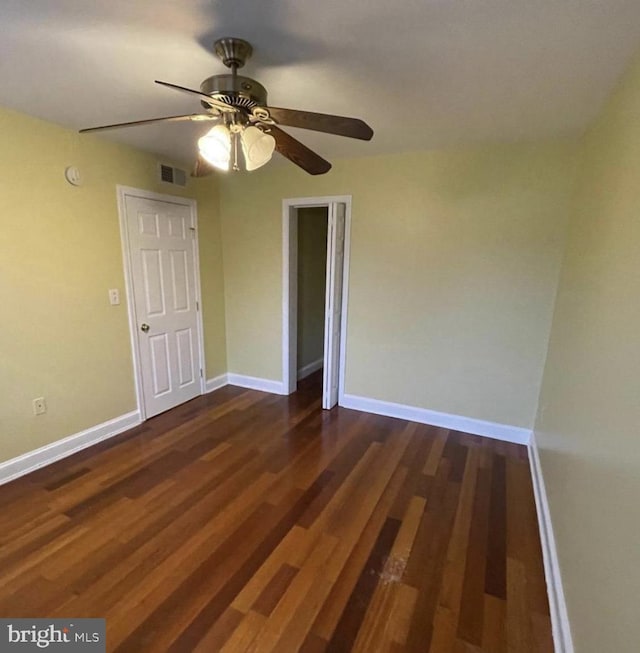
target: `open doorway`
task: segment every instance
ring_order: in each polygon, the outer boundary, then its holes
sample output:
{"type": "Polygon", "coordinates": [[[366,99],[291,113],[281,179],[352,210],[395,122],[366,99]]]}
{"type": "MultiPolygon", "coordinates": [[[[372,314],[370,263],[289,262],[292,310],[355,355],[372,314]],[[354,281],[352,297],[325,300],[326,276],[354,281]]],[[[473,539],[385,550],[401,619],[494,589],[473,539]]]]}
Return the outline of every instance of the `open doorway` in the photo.
{"type": "Polygon", "coordinates": [[[327,205],[318,207],[301,207],[297,209],[298,232],[297,281],[297,381],[312,391],[322,394],[325,338],[324,328],[325,324],[327,250],[329,211],[327,205]]]}
{"type": "Polygon", "coordinates": [[[347,196],[293,199],[283,201],[283,379],[286,390],[291,393],[297,389],[298,379],[317,372],[322,368],[322,406],[327,410],[338,404],[344,392],[345,344],[351,197],[347,196]],[[324,254],[324,304],[322,304],[322,281],[317,274],[321,271],[323,250],[324,254]],[[326,245],[321,248],[319,241],[324,237],[326,245]]]}

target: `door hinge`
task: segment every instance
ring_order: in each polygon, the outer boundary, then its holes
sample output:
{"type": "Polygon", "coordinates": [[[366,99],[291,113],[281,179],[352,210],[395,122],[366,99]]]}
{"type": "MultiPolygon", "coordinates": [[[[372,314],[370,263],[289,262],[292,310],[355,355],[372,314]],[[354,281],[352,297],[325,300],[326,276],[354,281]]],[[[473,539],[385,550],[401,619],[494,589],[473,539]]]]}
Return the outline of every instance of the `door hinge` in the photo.
{"type": "Polygon", "coordinates": [[[196,301],[196,311],[199,311],[199,303],[200,302],[196,301]]]}
{"type": "Polygon", "coordinates": [[[200,369],[200,376],[202,379],[203,375],[203,371],[204,370],[200,369]]]}

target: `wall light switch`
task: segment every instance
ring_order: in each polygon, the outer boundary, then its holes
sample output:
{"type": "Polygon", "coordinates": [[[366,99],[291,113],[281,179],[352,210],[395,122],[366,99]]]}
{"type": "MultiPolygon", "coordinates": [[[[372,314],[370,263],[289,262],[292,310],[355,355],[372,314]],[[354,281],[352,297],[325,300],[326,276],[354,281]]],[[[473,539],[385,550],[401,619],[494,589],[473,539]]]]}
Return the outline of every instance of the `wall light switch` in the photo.
{"type": "Polygon", "coordinates": [[[46,402],[44,397],[40,397],[33,400],[33,409],[34,415],[40,415],[46,413],[47,408],[46,406],[46,402]]]}
{"type": "Polygon", "coordinates": [[[110,304],[113,305],[119,305],[120,303],[119,289],[110,289],[109,292],[109,296],[110,304]]]}

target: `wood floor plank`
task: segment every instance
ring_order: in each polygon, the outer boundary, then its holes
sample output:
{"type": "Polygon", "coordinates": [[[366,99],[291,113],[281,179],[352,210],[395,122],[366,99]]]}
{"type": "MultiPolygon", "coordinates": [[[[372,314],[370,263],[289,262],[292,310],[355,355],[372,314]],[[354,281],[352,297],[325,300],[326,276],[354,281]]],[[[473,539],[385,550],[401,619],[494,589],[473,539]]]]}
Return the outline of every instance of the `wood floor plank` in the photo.
{"type": "Polygon", "coordinates": [[[506,620],[506,599],[499,599],[492,595],[487,594],[485,597],[482,648],[488,651],[495,651],[495,653],[504,653],[507,649],[506,628],[505,624],[506,620]]]}
{"type": "Polygon", "coordinates": [[[460,615],[458,623],[458,633],[460,638],[469,643],[476,645],[480,645],[482,641],[483,627],[484,595],[487,554],[487,540],[489,528],[489,501],[491,485],[491,472],[486,469],[480,469],[477,478],[472,522],[469,534],[469,540],[460,608],[460,615]]]}
{"type": "Polygon", "coordinates": [[[506,615],[507,649],[509,653],[524,653],[528,651],[533,651],[533,635],[531,625],[531,616],[528,612],[526,586],[526,573],[524,564],[515,558],[507,558],[507,604],[506,615]]]}
{"type": "Polygon", "coordinates": [[[329,596],[318,615],[311,629],[313,634],[327,641],[330,640],[352,594],[361,573],[369,557],[385,521],[390,518],[388,514],[406,478],[406,470],[399,467],[385,487],[370,516],[360,511],[353,523],[353,532],[359,534],[356,539],[348,537],[339,544],[329,571],[333,585],[329,596]],[[363,516],[368,518],[362,523],[363,516]]]}
{"type": "Polygon", "coordinates": [[[232,608],[228,608],[221,616],[207,631],[193,650],[193,653],[210,653],[213,651],[220,651],[230,639],[242,620],[243,614],[232,608]]]}
{"type": "Polygon", "coordinates": [[[447,547],[453,525],[460,487],[458,483],[447,482],[449,465],[443,458],[436,476],[436,484],[427,504],[405,574],[404,581],[418,590],[416,604],[407,641],[407,650],[429,650],[433,632],[433,625],[442,578],[447,547]]]}
{"type": "MultiPolygon", "coordinates": [[[[182,651],[187,650],[198,641],[199,635],[207,628],[209,623],[216,620],[225,608],[229,605],[253,575],[270,556],[284,536],[292,527],[305,507],[321,490],[324,484],[318,483],[299,495],[292,505],[286,504],[272,508],[271,526],[264,534],[260,528],[254,529],[253,534],[259,542],[259,546],[252,546],[252,539],[238,541],[229,551],[223,547],[221,552],[217,552],[217,559],[221,560],[228,559],[231,550],[237,560],[242,560],[242,564],[237,567],[227,564],[221,577],[225,582],[209,601],[200,607],[196,615],[168,650],[182,651]],[[249,557],[244,557],[245,551],[250,551],[249,557]]],[[[201,587],[211,593],[211,585],[201,585],[201,587]]]]}
{"type": "Polygon", "coordinates": [[[285,563],[280,568],[258,597],[252,606],[252,609],[266,616],[270,615],[288,588],[298,572],[298,569],[285,563]]]}
{"type": "Polygon", "coordinates": [[[267,617],[256,612],[251,611],[245,616],[220,649],[220,653],[246,653],[253,644],[258,633],[267,621],[267,617]]]}
{"type": "MultiPolygon", "coordinates": [[[[270,619],[263,625],[249,651],[253,653],[269,653],[282,650],[296,650],[302,642],[307,630],[303,631],[298,645],[293,648],[286,648],[281,640],[286,640],[287,631],[291,624],[301,617],[299,610],[307,597],[319,592],[318,583],[324,585],[327,592],[330,586],[326,579],[326,565],[339,540],[330,534],[323,534],[273,612],[270,619]]],[[[315,614],[306,615],[309,623],[313,621],[315,614]]],[[[322,600],[323,592],[319,593],[322,600]]]]}
{"type": "Polygon", "coordinates": [[[490,506],[487,553],[485,584],[485,591],[499,599],[506,599],[506,532],[507,528],[506,519],[506,465],[504,456],[494,455],[493,459],[490,502],[490,506]]]}
{"type": "Polygon", "coordinates": [[[385,579],[383,571],[382,582],[377,585],[359,631],[353,649],[354,653],[368,653],[373,650],[382,652],[391,651],[398,646],[404,646],[409,630],[412,614],[416,599],[417,590],[393,579],[385,579]]]}
{"type": "Polygon", "coordinates": [[[326,412],[320,408],[321,371],[300,382],[298,392],[287,397],[230,387],[205,395],[119,435],[0,488],[0,617],[105,617],[110,651],[144,653],[297,653],[425,653],[551,653],[553,647],[535,508],[526,448],[445,429],[338,408],[326,412]]]}
{"type": "Polygon", "coordinates": [[[460,608],[466,576],[467,555],[475,505],[474,498],[476,493],[479,459],[478,451],[473,449],[469,452],[467,464],[463,473],[459,500],[445,561],[438,600],[438,606],[435,613],[430,651],[434,653],[453,649],[457,636],[457,626],[460,615],[460,608]]]}
{"type": "Polygon", "coordinates": [[[454,621],[457,622],[465,577],[468,547],[475,506],[474,499],[477,489],[477,484],[479,456],[477,451],[472,450],[469,454],[462,481],[457,509],[446,556],[438,604],[454,614],[454,621]]]}
{"type": "Polygon", "coordinates": [[[248,581],[233,601],[232,606],[243,613],[247,613],[272,581],[281,567],[286,564],[293,566],[294,556],[303,554],[305,558],[310,544],[310,539],[306,530],[296,525],[289,531],[264,563],[248,581]]]}
{"type": "Polygon", "coordinates": [[[410,501],[406,511],[401,520],[401,526],[397,537],[394,543],[387,562],[385,566],[384,575],[386,579],[397,579],[398,581],[402,579],[416,538],[421,519],[426,507],[426,500],[420,496],[413,496],[410,501]]]}
{"type": "Polygon", "coordinates": [[[385,522],[374,545],[373,549],[361,573],[330,640],[328,647],[332,652],[338,653],[351,650],[356,638],[383,569],[386,558],[392,547],[401,524],[396,520],[389,518],[385,522]]]}
{"type": "Polygon", "coordinates": [[[435,476],[442,456],[443,451],[449,436],[449,431],[446,429],[437,429],[436,435],[431,447],[428,457],[424,464],[423,473],[430,476],[435,476]]]}

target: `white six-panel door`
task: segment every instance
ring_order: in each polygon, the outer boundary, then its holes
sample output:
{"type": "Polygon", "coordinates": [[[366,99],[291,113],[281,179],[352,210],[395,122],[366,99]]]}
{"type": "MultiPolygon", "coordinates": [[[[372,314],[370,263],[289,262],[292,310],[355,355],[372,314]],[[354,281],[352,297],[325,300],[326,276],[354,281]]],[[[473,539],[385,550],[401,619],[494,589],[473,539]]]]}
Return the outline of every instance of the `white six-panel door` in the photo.
{"type": "Polygon", "coordinates": [[[200,343],[198,328],[198,314],[194,239],[195,227],[190,206],[182,204],[135,196],[125,195],[124,206],[134,313],[144,411],[149,418],[201,394],[200,343]]]}
{"type": "Polygon", "coordinates": [[[328,222],[326,288],[324,343],[323,398],[322,404],[324,409],[329,409],[338,404],[340,353],[341,342],[343,277],[344,261],[345,227],[345,217],[346,207],[344,203],[329,203],[328,222]]]}

